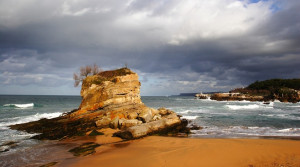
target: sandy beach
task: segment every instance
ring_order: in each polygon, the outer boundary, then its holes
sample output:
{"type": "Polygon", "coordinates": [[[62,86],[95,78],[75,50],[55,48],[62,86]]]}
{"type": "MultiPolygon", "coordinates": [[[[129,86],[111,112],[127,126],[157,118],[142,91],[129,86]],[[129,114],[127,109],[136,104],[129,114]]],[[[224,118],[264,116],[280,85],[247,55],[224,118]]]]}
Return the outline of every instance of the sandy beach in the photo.
{"type": "MultiPolygon", "coordinates": [[[[154,136],[150,136],[141,139],[111,144],[104,144],[97,148],[95,154],[83,157],[68,159],[56,165],[61,166],[83,167],[87,166],[128,167],[138,166],[149,167],[173,167],[177,166],[194,167],[198,166],[213,167],[221,166],[232,167],[273,167],[277,166],[290,167],[296,167],[300,166],[300,140],[270,139],[211,139],[189,138],[168,137],[154,136]]],[[[98,143],[105,143],[109,142],[109,138],[100,137],[95,141],[98,143]]],[[[118,142],[118,140],[114,140],[113,142],[118,142]]]]}

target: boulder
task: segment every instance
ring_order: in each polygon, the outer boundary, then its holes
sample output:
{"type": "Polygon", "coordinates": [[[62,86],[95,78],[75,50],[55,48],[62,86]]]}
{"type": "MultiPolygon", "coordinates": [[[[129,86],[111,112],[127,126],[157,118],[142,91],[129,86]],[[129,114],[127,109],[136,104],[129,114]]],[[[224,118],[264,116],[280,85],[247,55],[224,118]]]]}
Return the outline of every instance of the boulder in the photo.
{"type": "Polygon", "coordinates": [[[175,114],[177,113],[172,113],[168,115],[164,118],[166,126],[171,126],[177,124],[181,122],[180,118],[175,114]]]}
{"type": "Polygon", "coordinates": [[[125,139],[129,139],[138,138],[145,136],[149,134],[155,133],[161,131],[159,130],[167,129],[174,126],[178,125],[182,122],[181,121],[178,116],[174,113],[171,114],[162,118],[162,119],[134,126],[127,128],[127,129],[120,132],[117,132],[115,135],[125,139]]]}
{"type": "Polygon", "coordinates": [[[190,130],[200,130],[204,128],[195,124],[191,124],[193,125],[190,125],[189,129],[190,127],[190,130]]]}
{"type": "Polygon", "coordinates": [[[119,125],[120,129],[124,129],[130,127],[142,124],[142,121],[136,120],[138,119],[134,119],[126,120],[126,119],[120,123],[119,121],[119,125]]]}
{"type": "Polygon", "coordinates": [[[127,113],[127,118],[130,119],[136,119],[138,116],[139,115],[135,112],[131,112],[127,113]]]}
{"type": "Polygon", "coordinates": [[[140,111],[142,112],[138,115],[138,119],[139,119],[144,123],[150,122],[152,119],[152,114],[151,109],[147,108],[146,110],[140,111]]]}
{"type": "Polygon", "coordinates": [[[157,109],[151,108],[150,109],[152,113],[152,116],[159,115],[159,111],[157,109]]]}
{"type": "Polygon", "coordinates": [[[160,114],[157,114],[153,116],[152,120],[154,120],[154,121],[162,119],[162,118],[160,114]]]}
{"type": "Polygon", "coordinates": [[[109,125],[110,128],[115,129],[119,127],[119,117],[116,117],[112,120],[111,121],[109,125]]]}
{"type": "Polygon", "coordinates": [[[95,122],[97,127],[100,128],[108,127],[110,123],[112,120],[110,118],[106,117],[102,117],[102,118],[98,120],[95,122]]]}
{"type": "Polygon", "coordinates": [[[172,113],[172,111],[165,108],[159,108],[158,110],[160,115],[167,115],[172,113]]]}

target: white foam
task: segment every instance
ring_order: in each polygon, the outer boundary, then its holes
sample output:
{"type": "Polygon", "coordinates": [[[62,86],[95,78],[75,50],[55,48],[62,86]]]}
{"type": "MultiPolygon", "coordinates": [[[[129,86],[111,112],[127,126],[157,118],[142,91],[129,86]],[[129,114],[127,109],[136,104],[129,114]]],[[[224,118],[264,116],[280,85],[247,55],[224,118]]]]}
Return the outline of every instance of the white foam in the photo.
{"type": "MultiPolygon", "coordinates": [[[[210,97],[206,98],[208,99],[198,99],[196,100],[205,101],[210,101],[215,102],[213,99],[212,101],[210,97]]],[[[217,100],[216,102],[218,102],[217,100]]]]}
{"type": "Polygon", "coordinates": [[[259,129],[259,127],[255,126],[253,127],[248,127],[248,129],[259,129]]]}
{"type": "Polygon", "coordinates": [[[240,101],[235,101],[233,102],[246,103],[253,103],[253,102],[246,100],[242,100],[240,101]]]}
{"type": "Polygon", "coordinates": [[[227,103],[227,104],[238,103],[244,103],[242,104],[247,103],[255,103],[247,100],[232,100],[230,101],[223,101],[227,103]]]}
{"type": "Polygon", "coordinates": [[[11,121],[5,122],[0,123],[0,125],[1,129],[11,125],[24,123],[34,121],[36,121],[43,118],[48,118],[48,119],[57,117],[61,115],[63,113],[57,112],[53,113],[41,113],[43,114],[38,113],[34,115],[31,115],[23,117],[11,118],[11,121]]]}
{"type": "Polygon", "coordinates": [[[182,114],[186,114],[190,112],[190,110],[185,110],[183,111],[179,111],[176,113],[182,114]]]}
{"type": "Polygon", "coordinates": [[[255,104],[252,104],[248,105],[227,105],[225,106],[233,110],[246,109],[256,109],[260,107],[259,105],[255,104]]]}
{"type": "Polygon", "coordinates": [[[277,130],[280,132],[288,132],[293,131],[293,128],[289,128],[285,129],[277,130]]]}
{"type": "Polygon", "coordinates": [[[270,127],[255,127],[237,126],[232,126],[228,127],[204,127],[203,129],[199,130],[196,133],[196,137],[197,135],[204,136],[232,136],[230,137],[237,136],[300,136],[300,128],[292,128],[278,129],[270,127]]]}
{"type": "Polygon", "coordinates": [[[30,103],[26,104],[6,104],[2,106],[8,107],[13,106],[11,107],[24,108],[29,108],[34,107],[34,103],[30,103]]]}
{"type": "Polygon", "coordinates": [[[189,120],[194,120],[199,116],[183,116],[181,117],[189,120]]]}
{"type": "Polygon", "coordinates": [[[179,114],[185,114],[198,113],[208,113],[209,111],[201,109],[195,109],[191,110],[186,110],[176,112],[179,114]]]}
{"type": "Polygon", "coordinates": [[[281,118],[292,120],[300,120],[300,117],[293,116],[288,114],[258,114],[261,116],[270,117],[276,118],[280,118],[283,119],[281,118]]]}
{"type": "Polygon", "coordinates": [[[299,108],[300,108],[300,106],[289,106],[287,107],[299,108]]]}

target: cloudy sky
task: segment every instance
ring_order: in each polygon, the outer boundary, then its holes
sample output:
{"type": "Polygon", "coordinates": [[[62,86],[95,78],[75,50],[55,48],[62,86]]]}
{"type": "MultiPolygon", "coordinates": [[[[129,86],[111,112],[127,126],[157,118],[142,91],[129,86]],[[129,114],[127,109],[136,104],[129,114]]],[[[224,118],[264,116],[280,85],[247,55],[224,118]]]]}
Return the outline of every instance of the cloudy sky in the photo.
{"type": "Polygon", "coordinates": [[[129,67],[139,74],[142,85],[141,89],[142,95],[169,95],[184,92],[215,91],[227,91],[232,88],[245,86],[253,81],[274,78],[300,78],[300,0],[171,0],[37,0],[0,0],[0,94],[50,94],[79,95],[80,88],[74,88],[72,76],[74,72],[78,71],[80,66],[96,63],[105,70],[122,67],[127,63],[129,67]]]}

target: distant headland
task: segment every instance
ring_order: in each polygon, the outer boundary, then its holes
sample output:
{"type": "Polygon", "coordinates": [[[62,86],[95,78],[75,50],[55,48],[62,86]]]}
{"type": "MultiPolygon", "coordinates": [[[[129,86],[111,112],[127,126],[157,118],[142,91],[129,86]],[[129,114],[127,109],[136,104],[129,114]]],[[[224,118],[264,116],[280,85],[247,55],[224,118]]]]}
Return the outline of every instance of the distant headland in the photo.
{"type": "MultiPolygon", "coordinates": [[[[200,93],[180,93],[179,96],[195,96],[200,93]]],[[[223,93],[225,92],[216,91],[214,92],[203,92],[203,94],[210,94],[219,93],[223,93]]],[[[178,96],[177,94],[176,96],[178,96]]]]}
{"type": "Polygon", "coordinates": [[[269,80],[261,81],[257,81],[244,88],[237,88],[232,90],[227,93],[216,93],[211,95],[211,99],[213,100],[224,101],[230,101],[235,100],[242,101],[240,100],[259,101],[266,101],[264,102],[278,100],[281,102],[289,102],[296,103],[300,101],[300,79],[271,79],[269,80]]]}

